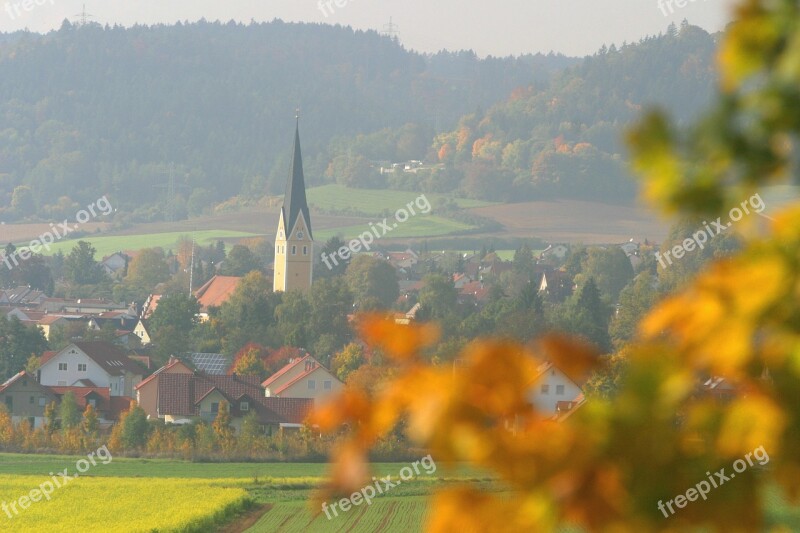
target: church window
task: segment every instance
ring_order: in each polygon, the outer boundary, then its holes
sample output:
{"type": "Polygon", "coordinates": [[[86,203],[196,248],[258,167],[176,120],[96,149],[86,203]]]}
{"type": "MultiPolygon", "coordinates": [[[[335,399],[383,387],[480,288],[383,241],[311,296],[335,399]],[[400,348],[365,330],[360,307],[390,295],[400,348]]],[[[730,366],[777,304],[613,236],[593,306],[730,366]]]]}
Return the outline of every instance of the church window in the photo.
{"type": "Polygon", "coordinates": [[[297,251],[297,247],[298,246],[294,245],[292,247],[292,255],[296,255],[297,251]]]}
{"type": "Polygon", "coordinates": [[[303,246],[303,254],[304,256],[308,254],[308,248],[307,246],[303,246]]]}

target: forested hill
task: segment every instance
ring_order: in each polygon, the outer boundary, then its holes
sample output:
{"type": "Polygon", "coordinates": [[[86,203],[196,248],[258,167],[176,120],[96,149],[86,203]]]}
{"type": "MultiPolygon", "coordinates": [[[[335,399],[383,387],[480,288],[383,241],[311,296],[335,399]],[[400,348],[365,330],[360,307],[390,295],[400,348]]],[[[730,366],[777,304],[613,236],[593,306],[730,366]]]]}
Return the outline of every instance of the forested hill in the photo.
{"type": "MultiPolygon", "coordinates": [[[[679,121],[691,118],[710,101],[716,79],[715,60],[717,36],[685,23],[679,28],[671,26],[664,35],[644,39],[639,43],[607,48],[556,75],[550,83],[515,90],[502,102],[481,113],[470,113],[461,119],[457,128],[437,136],[428,151],[429,164],[438,163],[439,168],[428,173],[378,178],[373,174],[371,186],[421,189],[435,191],[459,191],[468,196],[487,200],[515,201],[557,197],[599,200],[613,202],[631,200],[638,189],[627,168],[625,148],[620,144],[625,127],[642,114],[648,106],[658,105],[668,109],[679,121]]],[[[370,158],[376,146],[394,137],[387,133],[367,141],[357,138],[342,145],[341,151],[370,158]]],[[[352,185],[370,176],[350,176],[352,185]]],[[[338,178],[347,174],[338,170],[338,178]]]]}
{"type": "Polygon", "coordinates": [[[59,31],[43,35],[26,33],[0,35],[0,219],[14,220],[30,216],[56,217],[74,202],[84,204],[107,192],[121,210],[136,211],[138,219],[157,218],[163,213],[164,190],[157,186],[165,182],[174,162],[180,214],[238,195],[251,196],[282,192],[293,133],[295,107],[302,107],[302,131],[309,182],[319,180],[330,161],[325,152],[332,138],[416,123],[410,144],[428,148],[435,132],[454,128],[461,116],[502,100],[515,88],[548,81],[554,73],[575,61],[559,55],[480,59],[468,51],[425,56],[405,50],[398,42],[373,32],[362,32],[338,26],[291,24],[276,21],[262,24],[206,23],[127,28],[90,25],[75,27],[66,22],[59,31]]]}

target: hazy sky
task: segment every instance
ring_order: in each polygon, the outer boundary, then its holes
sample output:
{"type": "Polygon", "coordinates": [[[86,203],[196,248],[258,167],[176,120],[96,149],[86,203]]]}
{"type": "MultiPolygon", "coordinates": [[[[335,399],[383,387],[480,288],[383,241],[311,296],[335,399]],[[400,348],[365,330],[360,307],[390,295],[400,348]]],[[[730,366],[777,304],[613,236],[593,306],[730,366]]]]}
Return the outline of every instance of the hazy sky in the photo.
{"type": "MultiPolygon", "coordinates": [[[[660,0],[665,3],[661,9],[657,0],[501,0],[479,1],[437,0],[337,0],[343,7],[337,7],[336,0],[328,0],[332,9],[320,8],[319,0],[91,0],[86,2],[86,10],[94,16],[93,20],[105,24],[172,23],[178,20],[194,21],[204,17],[208,20],[268,21],[274,19],[349,25],[356,28],[382,30],[392,17],[402,41],[407,47],[422,51],[436,51],[440,49],[472,49],[482,56],[554,51],[572,55],[592,54],[603,44],[629,42],[664,30],[671,21],[678,23],[684,18],[710,31],[721,29],[729,20],[732,0],[682,0],[686,5],[680,9],[673,3],[677,0],[660,0]],[[672,14],[666,2],[672,5],[672,14]]],[[[32,3],[28,12],[23,7],[23,0],[0,0],[0,32],[27,28],[39,32],[58,28],[65,17],[73,21],[82,8],[82,0],[24,0],[32,3]]]]}

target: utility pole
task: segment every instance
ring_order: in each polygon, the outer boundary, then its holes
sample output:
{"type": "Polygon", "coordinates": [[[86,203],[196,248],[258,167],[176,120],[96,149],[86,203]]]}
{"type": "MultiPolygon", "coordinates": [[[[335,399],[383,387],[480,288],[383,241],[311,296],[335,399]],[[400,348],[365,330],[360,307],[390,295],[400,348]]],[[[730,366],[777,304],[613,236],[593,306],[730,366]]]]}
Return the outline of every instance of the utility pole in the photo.
{"type": "Polygon", "coordinates": [[[192,238],[192,250],[190,268],[189,292],[190,298],[193,294],[193,276],[195,256],[195,238],[193,233],[192,238]]]}
{"type": "Polygon", "coordinates": [[[83,26],[88,25],[89,19],[94,18],[93,15],[86,13],[86,4],[83,4],[83,9],[81,13],[74,15],[79,18],[75,25],[83,26]]]}
{"type": "Polygon", "coordinates": [[[394,40],[398,38],[399,30],[399,26],[393,23],[393,19],[394,18],[390,17],[390,21],[388,24],[384,25],[384,29],[381,33],[388,36],[394,40]]]}

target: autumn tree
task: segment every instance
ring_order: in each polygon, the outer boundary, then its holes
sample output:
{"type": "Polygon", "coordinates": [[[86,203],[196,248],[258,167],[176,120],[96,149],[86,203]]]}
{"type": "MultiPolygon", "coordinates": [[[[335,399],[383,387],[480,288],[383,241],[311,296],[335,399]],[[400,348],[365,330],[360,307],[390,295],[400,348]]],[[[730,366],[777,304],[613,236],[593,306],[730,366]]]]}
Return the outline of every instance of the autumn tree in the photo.
{"type": "Polygon", "coordinates": [[[149,438],[149,427],[146,412],[134,402],[129,409],[118,423],[121,427],[120,441],[125,450],[133,450],[145,448],[149,438]]]}
{"type": "Polygon", "coordinates": [[[78,241],[64,260],[64,275],[66,280],[76,285],[92,285],[108,280],[99,263],[95,260],[96,249],[89,242],[83,241],[78,241]]]}
{"type": "Polygon", "coordinates": [[[354,296],[356,304],[361,311],[390,308],[399,297],[399,285],[394,268],[387,262],[377,258],[365,255],[361,255],[352,260],[346,271],[346,278],[351,291],[354,296]]]}
{"type": "Polygon", "coordinates": [[[170,270],[163,249],[159,248],[147,248],[140,251],[131,261],[128,268],[128,273],[125,279],[126,282],[151,291],[160,283],[164,282],[170,279],[170,270]]]}
{"type": "MultiPolygon", "coordinates": [[[[379,389],[348,387],[336,403],[318,409],[313,419],[322,430],[339,431],[343,423],[352,429],[335,456],[334,486],[345,493],[359,489],[368,478],[367,451],[403,418],[411,443],[430,452],[439,465],[466,464],[492,472],[508,492],[489,492],[466,482],[440,489],[433,499],[428,531],[557,531],[569,526],[588,531],[751,531],[792,529],[790,518],[772,515],[766,520],[765,503],[775,491],[795,504],[800,490],[800,413],[798,359],[800,352],[798,287],[800,283],[800,205],[792,205],[765,224],[753,217],[740,221],[741,251],[716,260],[678,292],[656,305],[639,324],[640,337],[629,345],[612,393],[594,395],[579,409],[557,424],[531,406],[530,395],[540,362],[547,360],[571,373],[599,369],[604,359],[586,345],[563,337],[547,337],[528,347],[509,342],[481,341],[466,347],[459,370],[425,364],[421,352],[438,340],[434,325],[399,326],[381,316],[362,322],[361,335],[369,345],[386,351],[398,373],[379,389]],[[697,393],[699,376],[724,376],[740,392],[727,402],[714,401],[697,393]],[[688,496],[699,480],[716,490],[705,498],[688,496]]],[[[667,211],[714,220],[758,193],[757,188],[785,180],[797,167],[794,146],[800,130],[800,107],[796,106],[800,55],[800,4],[793,0],[746,0],[739,4],[736,20],[721,39],[719,102],[693,127],[678,130],[661,112],[649,112],[629,135],[635,169],[643,175],[646,195],[667,211]]]]}
{"type": "Polygon", "coordinates": [[[342,382],[346,382],[349,376],[360,367],[367,362],[364,351],[363,346],[357,343],[351,343],[346,346],[332,358],[331,365],[331,369],[342,382]]]}
{"type": "Polygon", "coordinates": [[[79,409],[73,392],[69,391],[62,396],[58,412],[62,430],[68,430],[77,426],[81,420],[81,414],[79,409]]]}

